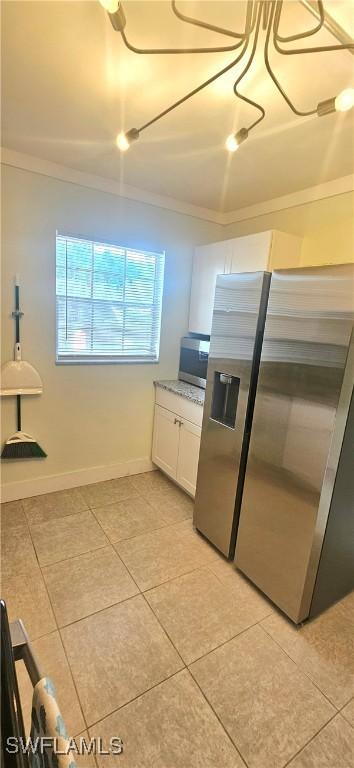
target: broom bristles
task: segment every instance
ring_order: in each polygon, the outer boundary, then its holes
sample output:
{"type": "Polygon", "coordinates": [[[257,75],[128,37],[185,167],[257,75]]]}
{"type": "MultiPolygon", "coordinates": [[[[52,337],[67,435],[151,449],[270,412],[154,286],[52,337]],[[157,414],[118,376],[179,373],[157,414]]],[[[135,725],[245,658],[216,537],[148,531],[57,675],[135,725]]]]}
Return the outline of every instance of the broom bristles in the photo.
{"type": "Polygon", "coordinates": [[[47,455],[36,441],[31,441],[27,442],[23,441],[19,442],[15,443],[6,443],[3,449],[1,456],[2,459],[22,459],[29,458],[46,457],[47,455]]]}

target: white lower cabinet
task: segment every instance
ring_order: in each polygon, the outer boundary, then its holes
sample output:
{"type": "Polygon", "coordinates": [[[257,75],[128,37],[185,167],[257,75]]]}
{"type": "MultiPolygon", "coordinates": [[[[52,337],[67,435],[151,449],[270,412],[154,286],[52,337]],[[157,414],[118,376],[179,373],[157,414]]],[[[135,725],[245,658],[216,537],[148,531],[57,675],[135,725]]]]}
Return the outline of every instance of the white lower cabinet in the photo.
{"type": "Polygon", "coordinates": [[[154,430],[153,434],[152,461],[191,495],[195,496],[200,445],[201,427],[188,421],[183,417],[155,403],[154,430]]]}
{"type": "Polygon", "coordinates": [[[176,415],[157,405],[155,407],[154,426],[152,456],[153,461],[167,474],[176,480],[179,446],[179,426],[176,415]]]}

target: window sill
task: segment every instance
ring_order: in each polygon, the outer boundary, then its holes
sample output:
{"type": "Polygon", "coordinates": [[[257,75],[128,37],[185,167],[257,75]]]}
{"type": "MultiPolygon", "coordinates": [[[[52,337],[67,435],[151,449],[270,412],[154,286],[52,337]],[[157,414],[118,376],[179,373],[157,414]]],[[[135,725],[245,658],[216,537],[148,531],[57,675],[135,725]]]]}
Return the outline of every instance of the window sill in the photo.
{"type": "Polygon", "coordinates": [[[114,359],[94,358],[86,358],[80,359],[74,358],[76,359],[56,359],[55,364],[58,365],[113,365],[120,364],[118,365],[127,364],[159,364],[159,358],[123,358],[119,359],[115,358],[114,359]]]}

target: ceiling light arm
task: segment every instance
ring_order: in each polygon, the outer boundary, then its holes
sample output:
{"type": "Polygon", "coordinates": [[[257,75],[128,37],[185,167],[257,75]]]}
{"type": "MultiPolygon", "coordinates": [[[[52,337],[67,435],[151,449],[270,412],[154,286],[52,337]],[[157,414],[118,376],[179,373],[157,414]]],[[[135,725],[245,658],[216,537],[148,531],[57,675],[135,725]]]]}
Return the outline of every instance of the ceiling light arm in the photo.
{"type": "Polygon", "coordinates": [[[179,48],[157,49],[146,49],[138,48],[129,42],[123,30],[121,30],[121,36],[127,48],[133,52],[139,54],[183,54],[206,53],[228,52],[236,50],[243,44],[243,40],[238,41],[235,45],[229,46],[197,48],[179,48]]]}
{"type": "Polygon", "coordinates": [[[279,29],[281,13],[283,6],[283,2],[280,3],[280,7],[277,18],[276,23],[276,27],[275,31],[277,42],[290,42],[296,40],[305,38],[313,35],[320,31],[324,24],[325,17],[323,4],[322,0],[317,0],[317,7],[316,18],[319,18],[318,24],[313,28],[304,32],[289,36],[281,36],[279,33],[279,29]]]}
{"type": "MultiPolygon", "coordinates": [[[[249,43],[249,34],[243,43],[242,49],[239,55],[231,62],[201,84],[153,118],[138,129],[139,133],[147,128],[188,100],[236,66],[246,51],[249,43]]],[[[252,15],[252,3],[248,3],[247,12],[247,29],[251,29],[252,15]]]]}
{"type": "Polygon", "coordinates": [[[176,0],[172,0],[171,4],[173,12],[181,21],[221,34],[229,36],[236,38],[245,39],[245,33],[241,34],[223,28],[188,16],[181,13],[177,7],[176,0]]]}
{"type": "Polygon", "coordinates": [[[259,117],[252,123],[248,126],[247,131],[249,132],[264,119],[265,115],[265,111],[263,107],[261,105],[254,101],[238,93],[237,92],[237,96],[244,101],[258,109],[261,113],[260,117],[259,117]]]}
{"type": "Polygon", "coordinates": [[[285,49],[280,46],[278,42],[279,37],[278,36],[279,21],[282,7],[282,0],[277,0],[276,5],[276,9],[273,32],[273,42],[275,50],[279,53],[285,55],[293,55],[310,53],[325,52],[343,50],[354,50],[354,43],[353,41],[337,45],[333,45],[292,49],[285,49]]]}
{"type": "Polygon", "coordinates": [[[135,53],[142,54],[179,54],[202,53],[212,53],[234,51],[241,47],[248,38],[252,30],[252,14],[249,12],[252,10],[253,0],[248,0],[247,5],[246,23],[244,33],[239,35],[241,39],[233,45],[228,46],[216,47],[190,48],[168,48],[146,49],[136,47],[129,42],[123,28],[119,30],[125,45],[130,50],[135,53]]]}
{"type": "Polygon", "coordinates": [[[247,103],[259,110],[261,113],[260,117],[255,120],[248,128],[248,132],[264,119],[265,115],[265,110],[261,105],[245,96],[240,93],[237,88],[238,85],[247,73],[251,66],[256,52],[259,34],[260,25],[263,11],[263,3],[261,2],[259,6],[255,34],[251,54],[246,66],[235,82],[233,90],[236,96],[247,103]]]}
{"type": "Polygon", "coordinates": [[[273,1],[271,9],[269,23],[266,36],[264,51],[264,59],[265,63],[268,73],[279,91],[288,105],[294,113],[299,116],[309,116],[317,113],[317,108],[313,110],[306,111],[302,111],[298,110],[287,95],[277,79],[270,65],[269,58],[269,43],[271,30],[273,25],[275,10],[277,3],[273,1]]]}

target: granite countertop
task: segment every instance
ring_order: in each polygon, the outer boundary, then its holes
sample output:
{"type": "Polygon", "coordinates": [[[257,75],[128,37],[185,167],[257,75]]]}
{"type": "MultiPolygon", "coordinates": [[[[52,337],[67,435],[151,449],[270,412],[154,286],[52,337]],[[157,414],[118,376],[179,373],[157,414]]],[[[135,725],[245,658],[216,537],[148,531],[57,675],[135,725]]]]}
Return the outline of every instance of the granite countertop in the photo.
{"type": "Polygon", "coordinates": [[[197,386],[178,380],[158,380],[153,382],[157,386],[172,392],[185,398],[201,406],[204,406],[205,394],[205,390],[197,386]]]}

